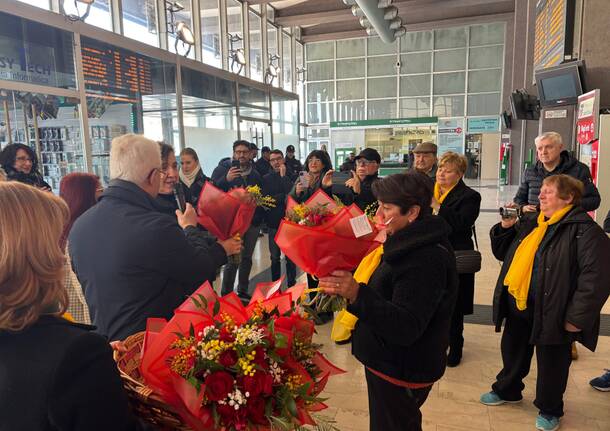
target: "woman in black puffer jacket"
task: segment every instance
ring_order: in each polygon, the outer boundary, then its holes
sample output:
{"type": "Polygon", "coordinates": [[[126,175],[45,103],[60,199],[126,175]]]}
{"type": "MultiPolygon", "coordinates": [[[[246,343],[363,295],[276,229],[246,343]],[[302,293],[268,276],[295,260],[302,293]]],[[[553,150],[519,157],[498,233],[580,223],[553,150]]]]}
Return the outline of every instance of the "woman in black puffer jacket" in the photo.
{"type": "MultiPolygon", "coordinates": [[[[430,180],[418,172],[390,176],[373,183],[373,191],[379,202],[378,215],[386,225],[387,239],[376,267],[372,260],[368,268],[370,276],[366,282],[357,283],[350,272],[336,271],[330,276],[320,280],[320,285],[326,293],[340,295],[349,300],[347,310],[358,318],[352,337],[352,352],[365,367],[369,399],[370,431],[420,431],[422,418],[419,408],[425,401],[434,382],[441,378],[445,371],[450,322],[457,295],[458,282],[453,251],[448,239],[449,227],[442,218],[429,215],[432,192],[430,180]]],[[[357,270],[356,277],[361,281],[360,274],[370,254],[357,270]]]]}
{"type": "Polygon", "coordinates": [[[50,185],[44,181],[42,174],[39,171],[38,160],[36,154],[29,146],[22,144],[10,144],[4,148],[0,154],[0,166],[6,172],[8,181],[16,181],[30,185],[48,191],[52,190],[50,185]]]}

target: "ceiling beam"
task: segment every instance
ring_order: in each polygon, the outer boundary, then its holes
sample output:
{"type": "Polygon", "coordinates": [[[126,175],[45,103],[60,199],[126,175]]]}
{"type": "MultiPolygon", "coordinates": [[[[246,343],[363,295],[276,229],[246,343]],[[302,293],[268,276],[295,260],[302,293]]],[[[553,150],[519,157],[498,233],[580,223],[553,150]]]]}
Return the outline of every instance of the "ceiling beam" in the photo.
{"type": "Polygon", "coordinates": [[[365,37],[367,36],[366,30],[362,29],[357,30],[338,32],[327,33],[306,35],[302,35],[302,42],[306,43],[330,40],[334,40],[354,38],[365,37]]]}
{"type": "Polygon", "coordinates": [[[333,22],[337,22],[353,20],[355,19],[350,10],[351,9],[341,9],[339,10],[334,10],[323,12],[318,12],[294,15],[278,16],[275,17],[275,24],[281,25],[286,27],[291,26],[307,26],[316,25],[333,22]]]}

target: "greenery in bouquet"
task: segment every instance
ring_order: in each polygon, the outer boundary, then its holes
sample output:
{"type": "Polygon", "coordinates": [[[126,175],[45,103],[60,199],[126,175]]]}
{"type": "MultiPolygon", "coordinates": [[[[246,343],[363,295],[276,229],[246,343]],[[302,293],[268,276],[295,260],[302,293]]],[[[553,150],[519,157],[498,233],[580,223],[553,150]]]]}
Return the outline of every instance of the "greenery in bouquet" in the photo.
{"type": "MultiPolygon", "coordinates": [[[[206,428],[230,431],[247,430],[299,430],[304,423],[315,424],[302,419],[310,417],[308,411],[316,411],[318,406],[323,408],[322,399],[318,397],[322,372],[314,359],[321,346],[312,341],[313,330],[309,329],[310,321],[305,313],[299,314],[295,308],[281,316],[276,308],[270,312],[260,305],[256,305],[248,320],[238,325],[230,315],[214,310],[214,323],[196,332],[191,325],[190,334],[176,334],[180,337],[170,346],[173,352],[169,360],[169,368],[195,388],[208,421],[203,424],[206,428]]],[[[332,422],[316,416],[316,428],[322,430],[336,430],[332,422]]],[[[192,300],[200,308],[207,309],[204,298],[192,300]]]]}

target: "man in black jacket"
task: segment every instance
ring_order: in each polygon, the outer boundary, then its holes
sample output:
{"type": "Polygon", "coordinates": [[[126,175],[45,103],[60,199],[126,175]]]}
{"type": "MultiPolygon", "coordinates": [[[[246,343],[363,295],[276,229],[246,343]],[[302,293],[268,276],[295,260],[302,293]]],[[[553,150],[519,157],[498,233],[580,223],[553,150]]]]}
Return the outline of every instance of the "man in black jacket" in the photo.
{"type": "MultiPolygon", "coordinates": [[[[251,144],[243,140],[238,140],[233,143],[233,160],[223,159],[212,173],[212,180],[215,185],[225,191],[238,187],[244,187],[257,185],[262,188],[262,178],[254,167],[251,157],[251,144]]],[[[249,278],[252,266],[252,257],[260,231],[260,227],[264,213],[263,208],[257,208],[251,226],[242,237],[243,247],[240,264],[229,261],[224,269],[221,293],[225,295],[233,291],[238,267],[239,271],[237,294],[244,300],[249,300],[249,278]]]]}
{"type": "Polygon", "coordinates": [[[288,145],[286,148],[286,153],[285,162],[287,169],[287,173],[290,178],[294,181],[298,178],[299,172],[303,170],[303,166],[301,162],[296,158],[295,153],[295,147],[292,145],[288,145]]]}
{"type": "Polygon", "coordinates": [[[418,144],[412,152],[414,156],[413,166],[410,170],[419,172],[427,176],[431,180],[433,184],[436,182],[437,163],[438,161],[437,156],[438,146],[432,142],[423,142],[418,144]]]}
{"type": "Polygon", "coordinates": [[[587,211],[593,211],[599,207],[601,200],[598,190],[594,184],[588,167],[571,156],[564,148],[561,135],[555,132],[546,132],[536,138],[535,142],[538,160],[534,165],[525,169],[521,184],[514,199],[515,203],[521,206],[524,212],[536,212],[539,204],[538,197],[543,179],[551,175],[565,174],[573,177],[583,182],[585,188],[582,200],[581,207],[587,211]]]}
{"type": "MultiPolygon", "coordinates": [[[[270,152],[270,163],[273,171],[269,173],[263,178],[263,193],[273,197],[277,203],[275,207],[266,212],[266,223],[269,229],[268,236],[268,242],[271,259],[271,265],[272,281],[278,280],[281,276],[281,251],[275,241],[275,237],[280,223],[285,214],[286,202],[286,198],[293,186],[293,181],[288,177],[283,155],[282,150],[274,150],[270,152]]],[[[286,266],[287,286],[290,287],[296,284],[296,266],[291,260],[286,257],[286,266]]]]}
{"type": "Polygon", "coordinates": [[[261,156],[255,163],[255,167],[261,177],[263,177],[271,172],[272,168],[270,163],[271,151],[270,147],[264,146],[261,150],[261,156]]]}
{"type": "Polygon", "coordinates": [[[227,260],[221,244],[214,245],[218,253],[204,252],[192,246],[191,241],[196,230],[196,213],[189,203],[185,213],[177,212],[178,224],[175,217],[159,212],[155,201],[163,174],[158,143],[138,135],[129,134],[113,139],[110,157],[111,182],[98,203],[76,220],[69,237],[69,247],[73,268],[82,286],[96,331],[113,340],[119,340],[145,329],[148,317],[171,318],[174,310],[204,281],[214,279],[217,268],[227,260]]]}

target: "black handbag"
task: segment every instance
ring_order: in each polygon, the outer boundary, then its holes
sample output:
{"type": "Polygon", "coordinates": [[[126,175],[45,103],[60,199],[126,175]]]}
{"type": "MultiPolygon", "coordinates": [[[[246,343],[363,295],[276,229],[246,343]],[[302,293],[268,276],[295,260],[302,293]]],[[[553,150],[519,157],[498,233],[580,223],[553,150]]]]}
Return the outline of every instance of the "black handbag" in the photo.
{"type": "Polygon", "coordinates": [[[479,272],[481,268],[482,257],[479,249],[475,226],[473,226],[472,229],[473,234],[476,248],[475,250],[455,250],[456,265],[458,274],[469,274],[479,272]]]}

